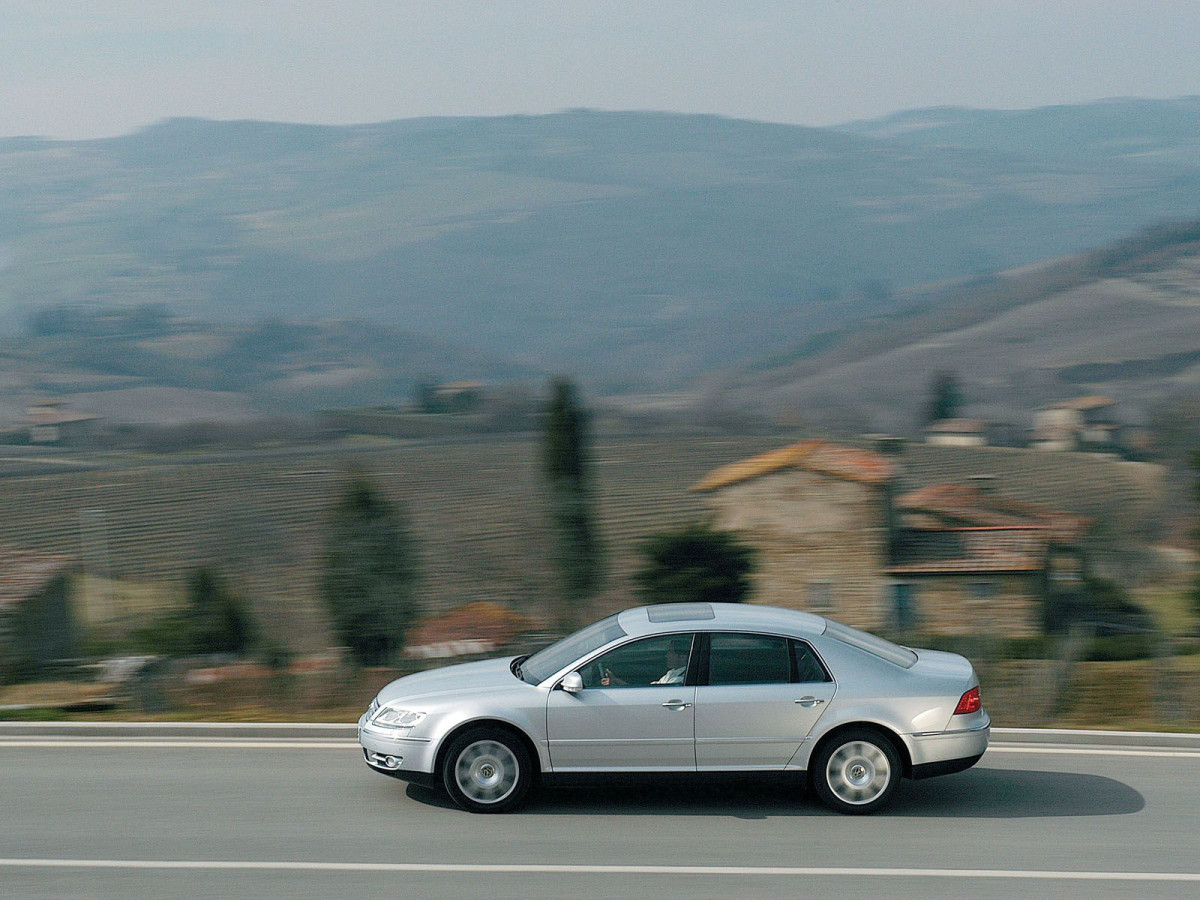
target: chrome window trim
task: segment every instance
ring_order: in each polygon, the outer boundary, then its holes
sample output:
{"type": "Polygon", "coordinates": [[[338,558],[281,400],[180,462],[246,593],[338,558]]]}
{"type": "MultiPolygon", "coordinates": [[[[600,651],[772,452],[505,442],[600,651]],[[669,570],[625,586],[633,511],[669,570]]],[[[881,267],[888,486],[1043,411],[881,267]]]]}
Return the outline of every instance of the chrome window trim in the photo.
{"type": "MultiPolygon", "coordinates": [[[[634,641],[671,635],[691,635],[695,638],[702,634],[708,635],[721,633],[773,637],[804,643],[815,655],[830,679],[826,682],[795,682],[795,684],[832,684],[836,687],[838,683],[836,674],[826,661],[814,642],[810,638],[770,631],[756,631],[743,628],[715,627],[693,627],[674,631],[664,631],[651,634],[629,635],[619,638],[583,657],[536,685],[536,687],[552,690],[558,689],[562,679],[568,674],[581,668],[604,654],[634,641]]],[[[712,685],[700,684],[696,687],[707,687],[712,685]]],[[[695,642],[693,638],[693,653],[695,650],[695,642]]]]}
{"type": "Polygon", "coordinates": [[[828,684],[837,685],[837,679],[832,669],[826,662],[820,652],[811,640],[791,635],[780,634],[776,632],[750,631],[745,629],[711,628],[702,630],[706,635],[721,634],[740,634],[756,636],[780,638],[789,641],[804,643],[815,655],[824,670],[829,676],[830,681],[813,682],[809,681],[801,682],[760,682],[746,683],[739,685],[713,685],[705,683],[696,685],[699,687],[727,687],[750,686],[765,686],[779,684],[828,684]]]}

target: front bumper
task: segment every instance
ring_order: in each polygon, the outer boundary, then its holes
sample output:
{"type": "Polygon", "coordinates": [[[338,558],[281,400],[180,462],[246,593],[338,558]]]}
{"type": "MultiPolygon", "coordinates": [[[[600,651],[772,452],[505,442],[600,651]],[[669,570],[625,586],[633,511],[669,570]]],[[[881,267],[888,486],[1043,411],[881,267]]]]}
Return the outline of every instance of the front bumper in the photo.
{"type": "Polygon", "coordinates": [[[436,750],[429,738],[398,736],[390,729],[373,727],[368,724],[365,715],[358,721],[358,740],[363,749],[365,762],[374,770],[400,779],[422,783],[430,783],[434,778],[435,758],[436,750]]]}
{"type": "Polygon", "coordinates": [[[962,727],[939,732],[911,734],[910,749],[913,779],[961,771],[975,764],[987,749],[991,722],[986,712],[981,711],[981,719],[962,727]]]}

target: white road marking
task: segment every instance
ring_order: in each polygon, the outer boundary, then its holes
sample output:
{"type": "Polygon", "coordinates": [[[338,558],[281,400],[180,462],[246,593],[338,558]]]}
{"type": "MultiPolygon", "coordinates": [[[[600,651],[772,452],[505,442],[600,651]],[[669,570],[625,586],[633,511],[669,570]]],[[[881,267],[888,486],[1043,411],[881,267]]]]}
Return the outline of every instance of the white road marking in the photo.
{"type": "Polygon", "coordinates": [[[1104,743],[1103,738],[1107,737],[1148,739],[1153,738],[1182,738],[1186,740],[1200,740],[1200,735],[1187,733],[1165,733],[1141,731],[1090,730],[1072,729],[992,727],[991,731],[994,736],[1013,735],[1060,735],[1074,738],[1084,736],[1096,738],[1095,743],[1104,743]]]}
{"type": "Polygon", "coordinates": [[[293,750],[298,749],[345,750],[361,750],[361,746],[356,742],[331,741],[327,740],[313,741],[265,740],[260,741],[227,739],[152,740],[120,739],[107,740],[62,738],[46,740],[21,739],[11,740],[0,738],[0,748],[8,747],[50,749],[80,748],[191,749],[248,749],[293,750]]]}
{"type": "Polygon", "coordinates": [[[355,727],[354,723],[313,723],[259,722],[155,721],[151,722],[83,721],[60,721],[56,722],[10,722],[0,723],[0,728],[23,728],[33,727],[39,730],[141,730],[152,729],[158,731],[178,730],[183,731],[201,729],[206,730],[250,731],[269,730],[323,730],[352,731],[355,727]]]}
{"type": "Polygon", "coordinates": [[[987,753],[1014,753],[1080,755],[1136,757],[1179,758],[1200,758],[1200,752],[1185,750],[1141,750],[1125,749],[1057,747],[1004,745],[990,745],[987,753]]]}
{"type": "Polygon", "coordinates": [[[813,876],[851,876],[921,878],[1180,882],[1200,882],[1200,873],[1180,872],[1119,872],[1052,870],[954,869],[836,867],[636,865],[505,864],[363,863],[296,861],[150,860],[56,859],[11,859],[0,859],[0,867],[11,868],[152,870],[311,871],[417,873],[664,875],[808,877],[813,876]]]}

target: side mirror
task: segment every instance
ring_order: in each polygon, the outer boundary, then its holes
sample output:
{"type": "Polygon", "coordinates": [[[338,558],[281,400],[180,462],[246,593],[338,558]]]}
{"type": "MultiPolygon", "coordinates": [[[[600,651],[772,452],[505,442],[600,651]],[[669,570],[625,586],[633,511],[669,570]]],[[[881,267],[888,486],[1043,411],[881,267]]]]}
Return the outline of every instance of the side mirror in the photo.
{"type": "Polygon", "coordinates": [[[563,677],[561,683],[561,687],[564,691],[572,694],[576,694],[583,690],[584,687],[583,680],[579,672],[572,672],[563,677]]]}

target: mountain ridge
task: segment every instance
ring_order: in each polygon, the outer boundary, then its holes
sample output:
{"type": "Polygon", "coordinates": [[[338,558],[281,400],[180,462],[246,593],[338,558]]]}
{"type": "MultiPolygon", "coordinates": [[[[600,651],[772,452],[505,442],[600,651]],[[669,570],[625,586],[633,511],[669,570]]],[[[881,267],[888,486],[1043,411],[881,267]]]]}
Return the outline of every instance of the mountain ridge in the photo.
{"type": "MultiPolygon", "coordinates": [[[[13,332],[37,309],[65,305],[95,308],[165,302],[181,315],[207,321],[342,317],[371,319],[516,365],[572,372],[603,390],[679,389],[714,368],[755,360],[894,310],[905,291],[921,284],[976,277],[1106,244],[1155,221],[1193,217],[1200,208],[1200,158],[1174,122],[1191,114],[1190,102],[1143,101],[1138,116],[1160,117],[1154,140],[1170,151],[1150,165],[1100,141],[1085,154],[1065,157],[1033,128],[1023,154],[987,146],[986,130],[932,141],[884,139],[837,130],[684,114],[572,111],[546,116],[428,118],[348,126],[174,119],[126,136],[89,141],[0,141],[0,319],[13,332]]],[[[1059,115],[1086,120],[1096,112],[1069,107],[1059,115]]]]}

